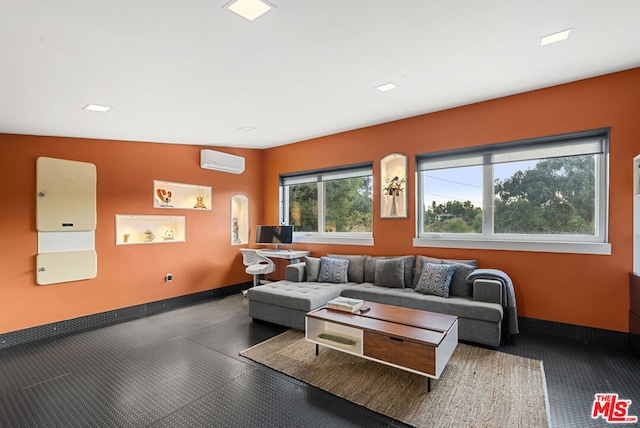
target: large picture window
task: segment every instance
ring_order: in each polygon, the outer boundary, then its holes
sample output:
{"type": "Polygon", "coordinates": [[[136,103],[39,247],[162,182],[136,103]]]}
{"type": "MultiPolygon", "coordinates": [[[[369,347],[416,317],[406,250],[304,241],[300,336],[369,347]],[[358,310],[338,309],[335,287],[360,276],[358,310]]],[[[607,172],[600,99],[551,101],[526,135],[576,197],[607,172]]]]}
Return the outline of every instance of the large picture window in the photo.
{"type": "Polygon", "coordinates": [[[422,208],[418,214],[418,236],[414,242],[415,246],[429,246],[593,253],[610,254],[610,247],[607,242],[608,160],[608,130],[596,130],[587,132],[424,155],[418,157],[418,206],[422,208]]]}
{"type": "Polygon", "coordinates": [[[364,245],[372,245],[373,209],[372,164],[359,165],[316,171],[282,175],[280,179],[281,183],[281,219],[284,224],[294,225],[294,242],[311,242],[354,243],[364,245]]]}

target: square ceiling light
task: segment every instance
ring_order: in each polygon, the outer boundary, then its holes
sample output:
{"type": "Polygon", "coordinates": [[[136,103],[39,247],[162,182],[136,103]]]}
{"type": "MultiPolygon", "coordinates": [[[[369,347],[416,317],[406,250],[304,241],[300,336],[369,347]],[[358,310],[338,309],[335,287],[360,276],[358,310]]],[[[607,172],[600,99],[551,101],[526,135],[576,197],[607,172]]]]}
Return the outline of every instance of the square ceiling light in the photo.
{"type": "Polygon", "coordinates": [[[554,43],[562,41],[567,39],[573,29],[571,28],[565,30],[547,35],[540,38],[540,46],[545,46],[554,43]]]}
{"type": "Polygon", "coordinates": [[[374,88],[382,92],[384,92],[398,88],[396,87],[398,86],[391,82],[384,84],[376,87],[374,88]]]}
{"type": "Polygon", "coordinates": [[[228,6],[228,9],[250,21],[252,21],[256,19],[265,13],[271,10],[271,6],[264,2],[260,0],[235,0],[232,4],[228,6]]]}
{"type": "Polygon", "coordinates": [[[109,111],[113,108],[110,106],[99,105],[93,104],[88,104],[83,107],[83,110],[96,112],[100,112],[104,113],[109,111]]]}

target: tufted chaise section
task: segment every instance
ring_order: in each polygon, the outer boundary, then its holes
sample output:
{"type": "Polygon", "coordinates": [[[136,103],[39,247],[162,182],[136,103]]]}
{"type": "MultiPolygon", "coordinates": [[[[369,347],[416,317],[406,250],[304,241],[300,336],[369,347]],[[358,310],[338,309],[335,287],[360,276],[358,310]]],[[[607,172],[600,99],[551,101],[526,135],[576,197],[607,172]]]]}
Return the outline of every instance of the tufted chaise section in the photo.
{"type": "Polygon", "coordinates": [[[324,305],[330,300],[339,296],[345,288],[355,285],[355,283],[337,284],[313,282],[305,282],[301,283],[285,280],[250,288],[247,293],[249,301],[249,314],[252,318],[268,320],[277,324],[301,330],[305,330],[305,313],[324,305]]]}

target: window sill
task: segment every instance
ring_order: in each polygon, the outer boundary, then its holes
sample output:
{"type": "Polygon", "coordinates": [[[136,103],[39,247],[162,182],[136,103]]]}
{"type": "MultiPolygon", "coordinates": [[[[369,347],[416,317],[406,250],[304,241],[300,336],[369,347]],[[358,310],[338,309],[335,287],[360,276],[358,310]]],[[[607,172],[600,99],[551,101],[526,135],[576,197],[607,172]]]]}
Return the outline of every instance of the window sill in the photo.
{"type": "Polygon", "coordinates": [[[310,234],[308,235],[294,235],[293,240],[294,243],[323,244],[349,245],[374,246],[374,240],[372,236],[363,236],[345,235],[341,236],[317,235],[310,234]]]}
{"type": "Polygon", "coordinates": [[[471,249],[522,251],[560,253],[607,255],[611,255],[611,244],[607,243],[579,242],[528,241],[485,240],[458,239],[426,238],[414,238],[413,243],[414,247],[458,248],[471,249]]]}

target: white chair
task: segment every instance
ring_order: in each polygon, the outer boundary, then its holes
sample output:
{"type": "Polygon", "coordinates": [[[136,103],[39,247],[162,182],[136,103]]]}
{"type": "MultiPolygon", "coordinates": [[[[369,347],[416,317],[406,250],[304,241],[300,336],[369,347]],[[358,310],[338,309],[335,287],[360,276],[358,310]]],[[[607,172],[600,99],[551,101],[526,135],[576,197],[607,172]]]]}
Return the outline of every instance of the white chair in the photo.
{"type": "Polygon", "coordinates": [[[276,269],[275,263],[270,259],[259,254],[257,250],[253,249],[240,249],[243,256],[243,262],[246,267],[247,265],[246,272],[248,274],[253,275],[253,286],[259,285],[259,276],[274,272],[276,269]]]}

